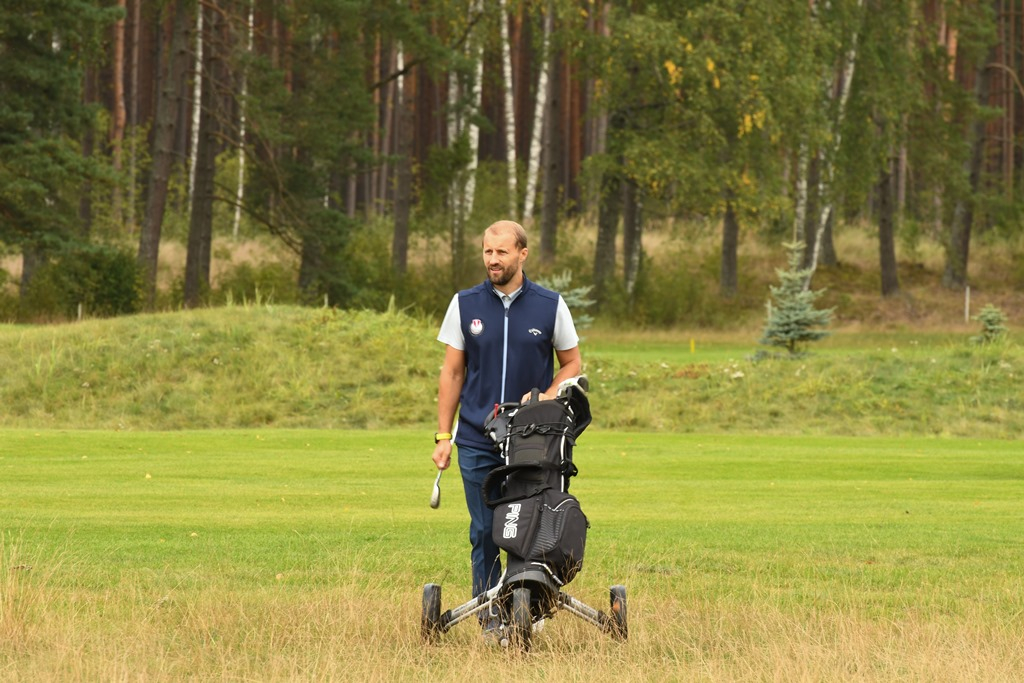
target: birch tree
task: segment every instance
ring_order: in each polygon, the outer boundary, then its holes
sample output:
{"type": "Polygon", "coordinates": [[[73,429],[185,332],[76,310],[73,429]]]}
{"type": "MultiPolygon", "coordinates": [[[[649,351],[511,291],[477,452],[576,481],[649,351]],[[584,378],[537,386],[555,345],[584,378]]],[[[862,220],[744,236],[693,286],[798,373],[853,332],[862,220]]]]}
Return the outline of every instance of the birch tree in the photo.
{"type": "Polygon", "coordinates": [[[550,47],[553,28],[553,18],[554,10],[551,0],[547,0],[544,6],[541,44],[537,52],[539,64],[534,112],[531,124],[531,140],[528,161],[523,216],[525,221],[530,221],[533,216],[536,198],[541,158],[545,115],[547,111],[548,83],[550,76],[550,47]]]}
{"type": "Polygon", "coordinates": [[[500,14],[499,19],[502,56],[504,120],[505,143],[507,162],[509,215],[518,219],[517,169],[515,105],[515,93],[512,72],[511,49],[508,26],[507,0],[500,0],[500,14]]]}
{"type": "Polygon", "coordinates": [[[860,33],[860,21],[864,0],[856,0],[855,7],[858,18],[850,36],[848,46],[843,56],[842,65],[836,76],[832,129],[832,147],[823,153],[820,159],[818,194],[821,205],[815,224],[815,231],[805,287],[809,287],[820,257],[824,232],[834,209],[834,196],[835,160],[839,153],[842,144],[843,124],[857,60],[858,40],[860,33]]]}
{"type": "Polygon", "coordinates": [[[235,202],[232,226],[232,238],[238,238],[241,221],[245,190],[246,168],[246,136],[247,124],[246,111],[248,95],[248,65],[252,58],[255,27],[254,22],[254,8],[255,0],[249,0],[245,27],[246,41],[244,61],[241,71],[240,82],[238,97],[237,160],[238,168],[236,182],[235,202]]]}

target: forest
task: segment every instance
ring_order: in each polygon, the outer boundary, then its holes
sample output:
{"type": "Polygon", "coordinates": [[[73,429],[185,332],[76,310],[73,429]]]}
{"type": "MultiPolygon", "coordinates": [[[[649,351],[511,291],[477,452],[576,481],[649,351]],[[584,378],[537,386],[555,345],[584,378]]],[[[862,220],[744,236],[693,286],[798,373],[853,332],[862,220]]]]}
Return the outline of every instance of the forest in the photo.
{"type": "Polygon", "coordinates": [[[985,264],[972,262],[972,245],[983,239],[1010,251],[1017,278],[1009,287],[1024,288],[1024,1],[998,0],[153,0],[3,0],[0,20],[0,320],[28,322],[210,305],[229,285],[210,276],[214,257],[257,240],[284,258],[231,271],[243,297],[275,289],[277,298],[342,307],[414,306],[433,312],[458,288],[480,279],[477,245],[482,228],[499,217],[520,220],[530,231],[531,268],[567,270],[601,313],[631,314],[658,253],[696,239],[714,242],[713,295],[723,306],[736,297],[747,267],[738,257],[743,240],[756,239],[782,253],[799,243],[808,273],[837,264],[836,233],[857,224],[877,243],[875,292],[881,300],[901,294],[900,245],[927,243],[940,247],[943,263],[933,286],[962,292],[985,264]],[[181,245],[181,271],[160,276],[171,244],[181,245]]]}

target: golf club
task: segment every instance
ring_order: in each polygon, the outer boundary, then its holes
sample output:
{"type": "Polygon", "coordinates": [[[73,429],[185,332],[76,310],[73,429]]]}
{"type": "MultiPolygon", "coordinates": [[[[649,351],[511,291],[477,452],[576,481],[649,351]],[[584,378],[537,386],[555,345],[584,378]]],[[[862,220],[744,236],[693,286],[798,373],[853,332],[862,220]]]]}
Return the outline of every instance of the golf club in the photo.
{"type": "Polygon", "coordinates": [[[430,507],[436,509],[440,506],[440,492],[439,481],[444,470],[439,469],[433,487],[433,489],[430,501],[430,507]]]}

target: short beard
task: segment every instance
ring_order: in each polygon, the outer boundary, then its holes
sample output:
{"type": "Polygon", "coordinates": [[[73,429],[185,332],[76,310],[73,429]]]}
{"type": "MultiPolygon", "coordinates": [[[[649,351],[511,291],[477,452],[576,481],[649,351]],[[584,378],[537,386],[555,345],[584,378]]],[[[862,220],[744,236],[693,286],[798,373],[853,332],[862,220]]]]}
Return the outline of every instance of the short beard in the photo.
{"type": "Polygon", "coordinates": [[[488,276],[491,284],[500,287],[509,283],[514,277],[519,270],[516,268],[508,268],[503,270],[499,273],[488,271],[488,276]]]}

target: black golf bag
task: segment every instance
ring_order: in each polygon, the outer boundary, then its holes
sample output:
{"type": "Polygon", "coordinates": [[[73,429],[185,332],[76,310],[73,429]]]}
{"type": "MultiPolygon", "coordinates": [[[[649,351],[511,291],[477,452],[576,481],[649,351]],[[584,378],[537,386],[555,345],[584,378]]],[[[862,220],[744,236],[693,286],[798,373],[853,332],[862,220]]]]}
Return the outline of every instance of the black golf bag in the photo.
{"type": "Polygon", "coordinates": [[[507,579],[512,580],[518,574],[542,571],[558,586],[569,584],[582,567],[588,522],[576,498],[568,492],[570,480],[578,471],[571,458],[576,439],[591,421],[585,384],[567,388],[566,393],[552,400],[538,401],[536,388],[527,404],[500,404],[484,429],[504,455],[505,464],[492,471],[483,485],[485,503],[495,511],[492,532],[493,541],[508,554],[507,579]],[[500,496],[493,500],[490,494],[500,485],[500,496]]]}

